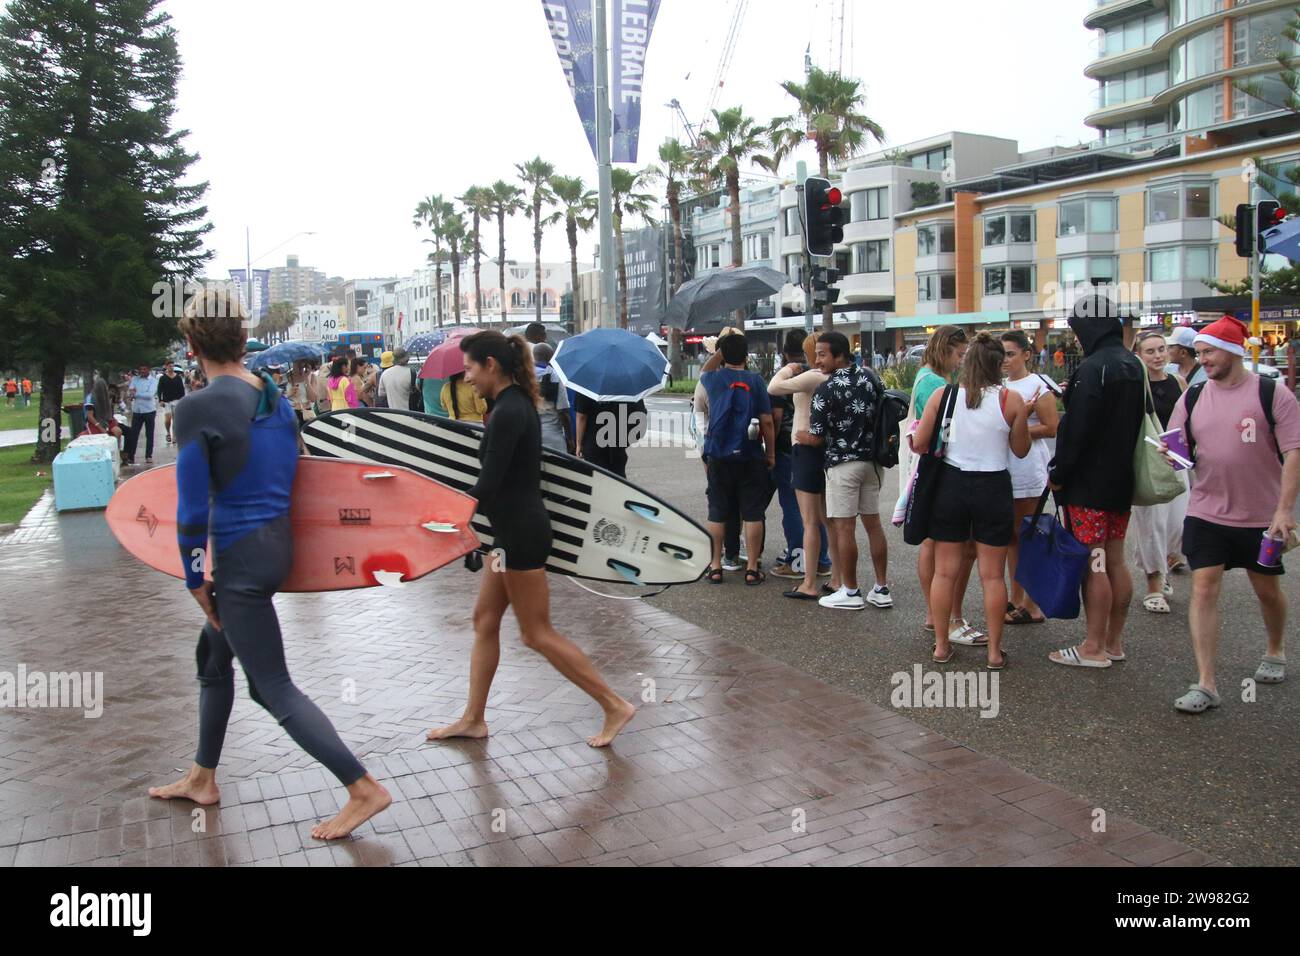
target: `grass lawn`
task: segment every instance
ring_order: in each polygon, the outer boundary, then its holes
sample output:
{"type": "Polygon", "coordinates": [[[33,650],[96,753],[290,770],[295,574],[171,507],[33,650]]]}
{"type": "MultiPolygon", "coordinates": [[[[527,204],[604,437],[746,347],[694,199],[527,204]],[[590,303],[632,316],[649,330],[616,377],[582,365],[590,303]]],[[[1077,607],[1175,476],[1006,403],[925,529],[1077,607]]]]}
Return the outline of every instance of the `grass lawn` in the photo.
{"type": "MultiPolygon", "coordinates": [[[[0,431],[28,428],[35,430],[37,426],[39,415],[39,394],[34,394],[31,398],[31,404],[26,408],[20,407],[16,399],[14,407],[10,407],[0,399],[0,431]]],[[[62,425],[66,432],[66,414],[62,425]]]]}
{"type": "Polygon", "coordinates": [[[15,523],[21,520],[52,482],[52,466],[48,464],[33,464],[30,460],[35,444],[0,449],[0,524],[15,523]],[[41,477],[36,476],[38,471],[43,473],[41,477]]]}

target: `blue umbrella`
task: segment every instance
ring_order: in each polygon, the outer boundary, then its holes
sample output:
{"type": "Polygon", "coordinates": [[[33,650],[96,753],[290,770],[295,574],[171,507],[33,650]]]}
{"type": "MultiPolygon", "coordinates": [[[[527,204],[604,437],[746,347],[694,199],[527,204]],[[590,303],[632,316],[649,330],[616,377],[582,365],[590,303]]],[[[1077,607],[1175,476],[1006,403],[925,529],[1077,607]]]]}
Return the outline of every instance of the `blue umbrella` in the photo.
{"type": "Polygon", "coordinates": [[[287,365],[300,360],[311,360],[320,361],[324,359],[327,347],[319,343],[313,343],[292,341],[275,345],[250,357],[245,362],[247,368],[254,370],[279,365],[287,365]]]}
{"type": "Polygon", "coordinates": [[[426,355],[445,340],[445,332],[438,330],[437,331],[420,333],[413,336],[404,342],[402,346],[410,354],[426,355]]]}
{"type": "Polygon", "coordinates": [[[1283,256],[1292,261],[1300,261],[1300,218],[1291,218],[1273,227],[1266,229],[1260,233],[1261,245],[1264,252],[1283,256]]]}
{"type": "Polygon", "coordinates": [[[669,364],[662,352],[645,338],[623,329],[595,329],[559,342],[551,363],[564,385],[598,402],[621,401],[625,402],[638,401],[664,387],[669,364]]]}

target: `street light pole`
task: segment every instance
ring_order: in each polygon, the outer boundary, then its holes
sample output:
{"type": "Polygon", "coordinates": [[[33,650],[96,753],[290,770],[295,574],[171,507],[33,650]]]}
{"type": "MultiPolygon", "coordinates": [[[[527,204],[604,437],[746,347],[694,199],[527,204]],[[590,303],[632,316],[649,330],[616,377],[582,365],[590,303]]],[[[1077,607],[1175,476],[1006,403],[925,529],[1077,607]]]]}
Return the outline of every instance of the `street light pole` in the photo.
{"type": "MultiPolygon", "coordinates": [[[[1258,211],[1262,192],[1258,184],[1258,173],[1257,170],[1252,178],[1251,201],[1253,207],[1251,228],[1255,230],[1255,240],[1252,244],[1252,313],[1251,336],[1259,340],[1261,329],[1261,318],[1260,313],[1262,242],[1258,225],[1258,211]]],[[[1257,374],[1259,370],[1260,351],[1258,346],[1250,346],[1257,374]]]]}
{"type": "Polygon", "coordinates": [[[612,173],[611,150],[612,121],[609,102],[609,62],[606,0],[594,0],[596,105],[599,194],[600,266],[600,297],[599,326],[608,328],[616,325],[614,318],[615,291],[614,236],[612,213],[612,173]]]}

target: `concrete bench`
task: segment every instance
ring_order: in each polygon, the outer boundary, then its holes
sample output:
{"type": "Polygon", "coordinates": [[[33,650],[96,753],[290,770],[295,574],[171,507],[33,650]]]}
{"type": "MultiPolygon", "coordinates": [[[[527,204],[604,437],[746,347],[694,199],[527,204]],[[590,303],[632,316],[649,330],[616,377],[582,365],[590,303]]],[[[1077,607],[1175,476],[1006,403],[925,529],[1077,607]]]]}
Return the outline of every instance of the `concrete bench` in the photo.
{"type": "Polygon", "coordinates": [[[56,511],[61,511],[105,508],[115,489],[119,465],[115,438],[101,434],[100,436],[83,436],[73,441],[55,458],[52,469],[56,511]]]}

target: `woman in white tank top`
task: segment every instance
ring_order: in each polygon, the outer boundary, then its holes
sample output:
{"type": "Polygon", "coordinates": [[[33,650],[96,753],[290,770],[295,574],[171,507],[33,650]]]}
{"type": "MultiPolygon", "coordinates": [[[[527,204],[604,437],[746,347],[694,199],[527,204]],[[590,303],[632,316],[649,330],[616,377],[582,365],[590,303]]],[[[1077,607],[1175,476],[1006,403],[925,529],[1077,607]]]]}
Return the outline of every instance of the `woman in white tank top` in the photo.
{"type": "MultiPolygon", "coordinates": [[[[1018,392],[1002,386],[1002,366],[1006,356],[1002,343],[987,333],[980,333],[969,349],[962,366],[954,411],[942,447],[943,463],[929,513],[929,535],[935,542],[935,574],[930,591],[930,612],[936,626],[933,661],[946,664],[954,652],[949,633],[953,580],[959,571],[966,542],[974,539],[988,625],[988,668],[1000,671],[1007,663],[1001,644],[1007,593],[1005,575],[1007,549],[1015,530],[1010,467],[1010,452],[1022,458],[1029,452],[1028,409],[1018,392]]],[[[937,391],[928,402],[913,438],[915,447],[927,448],[935,428],[942,428],[941,409],[949,389],[937,391]]]]}
{"type": "MultiPolygon", "coordinates": [[[[1015,527],[1018,531],[1024,518],[1032,515],[1047,484],[1051,452],[1048,441],[1055,437],[1059,416],[1056,402],[1059,391],[1054,382],[1040,374],[1031,374],[1027,367],[1031,354],[1028,339],[1023,332],[1014,331],[1003,334],[1000,339],[1007,356],[1003,369],[1007,386],[1020,394],[1030,411],[1028,422],[1032,444],[1029,454],[1022,459],[1012,457],[1010,467],[1013,488],[1015,527]]],[[[1046,621],[1041,611],[1015,579],[1018,562],[1018,534],[1013,536],[1008,555],[1008,569],[1011,582],[1005,622],[1010,625],[1038,624],[1046,621]]]]}

